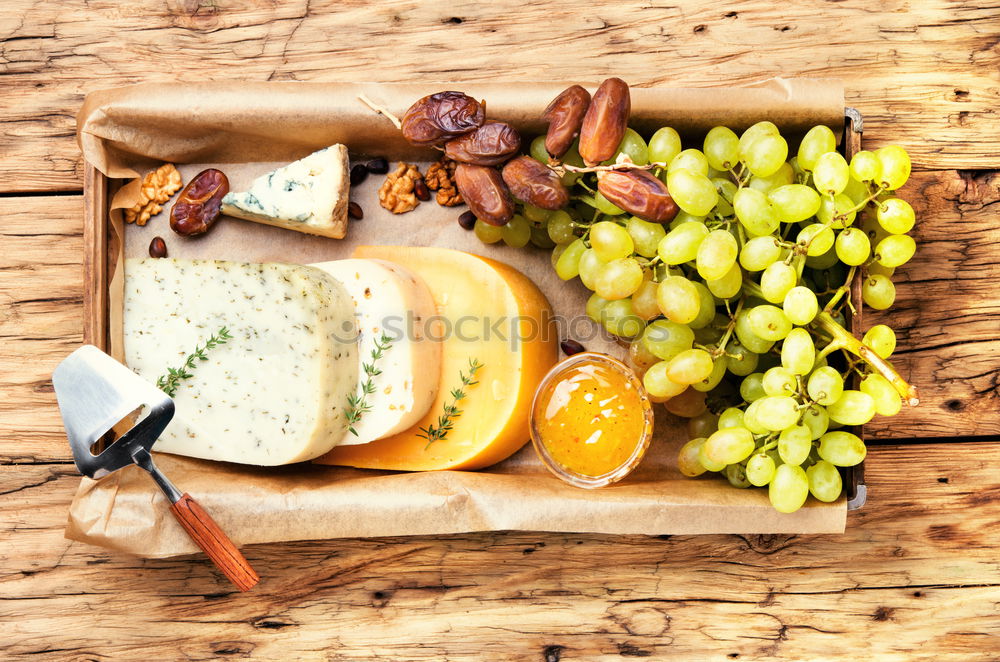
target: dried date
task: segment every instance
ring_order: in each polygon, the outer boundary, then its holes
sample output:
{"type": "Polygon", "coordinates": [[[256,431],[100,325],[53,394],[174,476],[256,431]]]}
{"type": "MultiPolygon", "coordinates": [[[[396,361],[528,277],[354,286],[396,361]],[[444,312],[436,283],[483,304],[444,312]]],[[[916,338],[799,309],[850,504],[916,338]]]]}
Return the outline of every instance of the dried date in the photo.
{"type": "Polygon", "coordinates": [[[445,143],[445,156],[454,161],[484,166],[494,166],[502,164],[519,151],[521,144],[520,134],[511,126],[504,122],[487,120],[482,126],[473,131],[453,139],[445,143]]]}
{"type": "Polygon", "coordinates": [[[569,193],[556,173],[530,156],[520,156],[505,164],[502,174],[503,180],[511,192],[517,199],[542,209],[558,210],[569,202],[569,193]]]}
{"type": "Polygon", "coordinates": [[[552,157],[558,158],[563,156],[570,148],[574,139],[579,135],[583,120],[591,102],[591,94],[580,85],[573,85],[562,92],[552,101],[543,113],[543,117],[549,124],[545,140],[545,148],[552,157]]]}
{"type": "Polygon", "coordinates": [[[455,181],[459,192],[477,218],[490,225],[503,226],[513,217],[514,209],[510,194],[500,174],[495,168],[459,163],[455,172],[455,181]]]}
{"type": "Polygon", "coordinates": [[[616,170],[598,173],[598,190],[613,204],[629,213],[649,222],[666,223],[672,220],[677,215],[679,208],[670,195],[664,183],[645,170],[616,170]]]}
{"type": "Polygon", "coordinates": [[[579,151],[587,165],[594,165],[614,156],[626,130],[631,108],[629,88],[625,82],[618,78],[609,78],[602,82],[595,94],[587,110],[580,130],[579,151]]]}
{"type": "Polygon", "coordinates": [[[181,192],[170,213],[170,226],[173,231],[182,236],[194,236],[206,233],[218,218],[223,197],[229,192],[229,184],[227,176],[217,169],[206,169],[194,177],[181,192]]]}
{"type": "Polygon", "coordinates": [[[418,146],[439,145],[451,139],[479,128],[485,122],[485,109],[478,101],[460,92],[452,91],[445,91],[421,98],[407,110],[401,122],[402,135],[412,144],[418,146]]]}

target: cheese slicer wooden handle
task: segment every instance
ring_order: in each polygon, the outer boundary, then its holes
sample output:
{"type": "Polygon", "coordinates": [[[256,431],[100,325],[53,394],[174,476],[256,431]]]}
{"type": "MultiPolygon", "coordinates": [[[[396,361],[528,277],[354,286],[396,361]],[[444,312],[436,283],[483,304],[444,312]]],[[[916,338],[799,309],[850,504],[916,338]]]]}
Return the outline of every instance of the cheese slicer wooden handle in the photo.
{"type": "Polygon", "coordinates": [[[189,494],[185,493],[171,505],[171,511],[191,538],[209,557],[240,591],[247,591],[259,582],[259,577],[245,558],[228,537],[202,507],[189,495],[189,494]]]}

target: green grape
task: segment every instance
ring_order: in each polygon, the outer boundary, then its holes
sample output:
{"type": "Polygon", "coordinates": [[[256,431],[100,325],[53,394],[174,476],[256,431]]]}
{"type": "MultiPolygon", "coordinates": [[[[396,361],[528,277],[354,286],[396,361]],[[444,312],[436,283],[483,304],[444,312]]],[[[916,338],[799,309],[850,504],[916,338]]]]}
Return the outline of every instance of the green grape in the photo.
{"type": "Polygon", "coordinates": [[[863,219],[861,228],[868,236],[872,244],[876,245],[883,239],[891,235],[878,222],[876,218],[870,215],[866,215],[863,219]]]}
{"type": "Polygon", "coordinates": [[[834,246],[835,238],[834,232],[826,225],[822,223],[814,223],[807,226],[800,231],[797,237],[797,242],[808,246],[807,251],[807,256],[817,257],[825,254],[834,246]]]}
{"type": "Polygon", "coordinates": [[[615,154],[610,158],[602,163],[602,165],[610,165],[617,162],[619,155],[624,154],[628,156],[635,165],[645,165],[649,163],[649,154],[647,144],[637,132],[630,128],[626,128],[625,132],[619,144],[615,154]]]}
{"type": "Polygon", "coordinates": [[[629,346],[629,359],[632,365],[636,370],[637,374],[641,377],[651,366],[660,361],[660,359],[651,353],[642,341],[642,335],[632,341],[629,346]]]}
{"type": "Polygon", "coordinates": [[[766,177],[774,174],[788,158],[788,145],[784,138],[774,132],[753,138],[744,145],[741,140],[740,151],[740,159],[744,162],[751,173],[756,176],[766,177]]]}
{"type": "Polygon", "coordinates": [[[672,159],[681,152],[682,146],[680,137],[676,130],[670,127],[662,127],[654,133],[649,142],[648,147],[648,156],[651,162],[669,164],[672,159]]]}
{"type": "Polygon", "coordinates": [[[797,382],[795,374],[783,366],[776,366],[769,369],[763,374],[762,385],[766,394],[774,396],[781,395],[789,396],[795,393],[797,389],[797,382]]]}
{"type": "Polygon", "coordinates": [[[645,389],[649,395],[661,401],[675,397],[681,394],[687,387],[686,385],[678,384],[670,380],[667,374],[669,362],[665,361],[660,361],[649,368],[643,376],[643,384],[645,389]]]}
{"type": "Polygon", "coordinates": [[[756,401],[757,409],[757,420],[770,431],[778,432],[798,423],[799,415],[796,399],[788,396],[766,396],[756,401]]]}
{"type": "Polygon", "coordinates": [[[707,437],[718,429],[718,423],[719,417],[708,410],[696,416],[689,418],[687,425],[687,430],[689,437],[693,438],[702,437],[707,437]]]}
{"type": "Polygon", "coordinates": [[[507,224],[501,228],[503,241],[509,246],[517,248],[522,248],[527,245],[531,237],[531,224],[525,217],[519,214],[515,214],[507,224]]]}
{"type": "Polygon", "coordinates": [[[594,206],[597,211],[609,216],[617,216],[625,214],[624,210],[611,203],[599,190],[594,196],[594,206]]]}
{"type": "MultiPolygon", "coordinates": [[[[562,156],[561,161],[565,164],[577,167],[583,167],[586,165],[578,150],[578,141],[574,141],[567,152],[562,156]]],[[[568,171],[561,176],[561,182],[568,188],[572,187],[583,175],[582,173],[576,173],[568,171]]]]}
{"type": "Polygon", "coordinates": [[[691,349],[694,342],[694,333],[688,326],[661,319],[648,324],[643,334],[642,342],[651,353],[664,361],[669,361],[685,350],[691,349]]]}
{"type": "Polygon", "coordinates": [[[738,264],[734,262],[731,267],[722,278],[705,282],[711,294],[721,299],[729,299],[739,294],[742,288],[743,280],[743,274],[738,264]]]}
{"type": "Polygon", "coordinates": [[[643,269],[634,258],[620,258],[607,263],[598,271],[595,281],[595,292],[604,298],[610,300],[622,299],[632,296],[643,283],[643,269]]]}
{"type": "Polygon", "coordinates": [[[694,260],[697,256],[699,247],[704,239],[710,234],[709,230],[703,223],[688,222],[680,225],[665,235],[659,242],[657,246],[657,254],[664,263],[670,265],[678,265],[694,260]]]}
{"type": "Polygon", "coordinates": [[[813,447],[810,429],[804,425],[796,424],[781,431],[778,441],[778,453],[783,462],[794,465],[801,465],[808,457],[813,447]]]}
{"type": "Polygon", "coordinates": [[[601,221],[591,226],[589,235],[591,247],[602,261],[607,262],[632,255],[634,251],[634,242],[626,229],[617,223],[609,221],[601,221]]]}
{"type": "Polygon", "coordinates": [[[883,359],[888,359],[893,353],[896,347],[896,338],[895,334],[891,328],[883,324],[879,324],[872,327],[864,334],[862,342],[870,348],[883,359]]]}
{"type": "Polygon", "coordinates": [[[751,177],[748,187],[767,193],[779,187],[795,183],[795,173],[791,165],[786,162],[773,174],[767,177],[751,177]]]}
{"type": "Polygon", "coordinates": [[[828,503],[834,501],[840,496],[842,489],[842,479],[836,466],[823,459],[806,469],[810,492],[817,500],[828,503]]]}
{"type": "Polygon", "coordinates": [[[706,469],[699,460],[700,449],[707,439],[704,437],[699,437],[690,440],[682,446],[678,454],[678,469],[684,475],[690,477],[695,477],[704,473],[706,469]]]}
{"type": "Polygon", "coordinates": [[[765,454],[758,453],[751,456],[748,461],[746,467],[746,478],[753,486],[762,487],[770,483],[774,476],[776,469],[774,460],[765,454]]]}
{"type": "Polygon", "coordinates": [[[852,176],[842,194],[846,196],[853,202],[855,206],[867,204],[869,197],[869,186],[858,181],[852,176]]]}
{"type": "Polygon", "coordinates": [[[786,223],[796,223],[807,219],[815,215],[820,207],[821,199],[818,193],[811,187],[799,184],[788,184],[772,190],[766,195],[773,206],[780,220],[786,223]]]}
{"type": "Polygon", "coordinates": [[[735,463],[727,466],[724,471],[727,481],[734,487],[743,489],[752,486],[747,478],[746,473],[746,469],[742,463],[735,463]]]}
{"type": "Polygon", "coordinates": [[[752,403],[766,396],[767,395],[763,388],[763,373],[755,372],[744,378],[740,386],[740,394],[747,403],[752,403]]]}
{"type": "Polygon", "coordinates": [[[744,131],[741,135],[739,145],[741,152],[746,149],[750,142],[762,136],[769,135],[779,135],[779,130],[771,121],[762,121],[754,124],[744,131]]]}
{"type": "Polygon", "coordinates": [[[696,222],[704,224],[706,216],[696,216],[681,210],[678,213],[668,226],[671,231],[683,223],[690,222],[696,222]]]}
{"type": "Polygon", "coordinates": [[[871,253],[871,246],[867,235],[858,228],[850,227],[843,230],[838,234],[835,245],[835,251],[838,258],[844,263],[850,266],[858,266],[867,261],[871,253]]]}
{"type": "Polygon", "coordinates": [[[840,229],[852,225],[856,217],[855,204],[849,197],[841,193],[834,196],[833,200],[827,196],[822,199],[820,208],[817,213],[816,217],[822,224],[827,224],[836,229],[840,229]]]}
{"type": "Polygon", "coordinates": [[[784,513],[791,513],[797,511],[804,503],[808,495],[808,479],[804,470],[799,466],[788,464],[779,465],[769,485],[768,495],[773,507],[778,511],[784,513]]]}
{"type": "Polygon", "coordinates": [[[798,272],[794,267],[783,262],[774,262],[765,269],[761,276],[760,287],[765,299],[772,303],[782,303],[785,297],[792,288],[796,286],[798,279],[798,272]]]}
{"type": "Polygon", "coordinates": [[[727,465],[725,462],[718,462],[708,455],[706,447],[707,440],[700,445],[698,453],[698,462],[709,471],[719,472],[724,470],[727,465]]]}
{"type": "Polygon", "coordinates": [[[828,366],[816,368],[809,377],[806,388],[808,396],[819,405],[828,406],[837,402],[843,394],[844,388],[843,378],[837,370],[828,366]]]}
{"type": "Polygon", "coordinates": [[[606,263],[599,258],[595,250],[591,248],[584,251],[580,258],[578,266],[578,274],[582,283],[590,290],[596,290],[596,280],[599,273],[606,263]]]}
{"type": "Polygon", "coordinates": [[[834,465],[844,467],[854,466],[863,461],[866,455],[866,448],[862,440],[854,434],[844,431],[833,431],[825,434],[821,437],[818,452],[822,459],[834,465]]]}
{"type": "Polygon", "coordinates": [[[904,200],[893,197],[880,201],[877,208],[877,220],[886,231],[895,234],[903,234],[909,232],[915,224],[915,214],[911,205],[904,200]]]}
{"type": "Polygon", "coordinates": [[[542,224],[546,223],[554,212],[550,210],[544,209],[525,203],[523,205],[523,216],[534,224],[542,224]]]}
{"type": "Polygon", "coordinates": [[[754,236],[767,236],[775,232],[780,224],[780,219],[764,193],[755,189],[745,187],[738,190],[734,197],[733,205],[737,218],[750,234],[754,236]]]}
{"type": "Polygon", "coordinates": [[[700,415],[708,410],[705,401],[706,397],[705,394],[687,387],[683,392],[673,397],[666,400],[665,407],[667,411],[677,416],[684,418],[691,418],[700,415]]]}
{"type": "Polygon", "coordinates": [[[810,430],[811,436],[814,441],[820,438],[828,430],[829,424],[829,417],[824,406],[814,404],[804,410],[802,417],[802,423],[806,425],[810,430]]]}
{"type": "Polygon", "coordinates": [[[816,190],[825,195],[833,195],[840,194],[847,186],[850,175],[848,163],[838,152],[828,152],[818,157],[813,170],[813,182],[816,190]]]}
{"type": "Polygon", "coordinates": [[[813,257],[807,256],[805,263],[806,266],[814,270],[823,271],[838,263],[838,257],[835,249],[832,248],[822,255],[813,257]]]}
{"type": "MultiPolygon", "coordinates": [[[[705,216],[711,212],[718,202],[718,193],[712,181],[704,174],[691,171],[685,168],[675,168],[670,170],[667,176],[667,187],[675,203],[684,211],[694,216],[705,216]]],[[[675,162],[682,157],[683,153],[675,158],[675,162]]]]}
{"type": "Polygon", "coordinates": [[[482,242],[488,244],[499,242],[503,237],[503,228],[485,223],[477,218],[474,227],[474,232],[477,238],[482,242]]]}
{"type": "Polygon", "coordinates": [[[873,262],[867,265],[867,270],[870,275],[883,275],[891,279],[896,269],[891,267],[886,267],[876,262],[873,262]]]}
{"type": "Polygon", "coordinates": [[[556,263],[556,270],[557,274],[562,280],[567,281],[579,275],[579,265],[580,259],[583,253],[588,250],[582,239],[577,239],[569,244],[559,257],[556,263]]]}
{"type": "Polygon", "coordinates": [[[893,268],[901,266],[910,260],[913,256],[916,249],[916,245],[914,240],[910,235],[901,234],[899,235],[891,235],[881,240],[875,247],[875,252],[878,262],[884,266],[893,268]]]}
{"type": "Polygon", "coordinates": [[[700,306],[698,316],[687,324],[691,329],[701,329],[705,327],[713,321],[716,313],[715,302],[712,291],[701,282],[692,281],[699,294],[700,306]]]}
{"type": "Polygon", "coordinates": [[[880,163],[878,158],[873,152],[862,150],[855,154],[850,163],[850,173],[853,178],[860,182],[878,181],[881,169],[880,163]]]}
{"type": "Polygon", "coordinates": [[[713,362],[709,353],[701,349],[686,349],[670,360],[667,376],[676,383],[690,385],[708,378],[713,370],[713,362]]]}
{"type": "Polygon", "coordinates": [[[730,355],[726,357],[728,371],[737,376],[746,376],[754,372],[758,364],[759,358],[758,354],[752,352],[741,344],[738,339],[732,339],[727,346],[726,353],[730,355]]]}
{"type": "Polygon", "coordinates": [[[739,249],[737,241],[729,231],[720,229],[712,231],[703,239],[698,248],[696,259],[696,263],[698,274],[707,281],[716,280],[725,276],[735,263],[738,255],[739,249]]]}
{"type": "Polygon", "coordinates": [[[585,309],[589,318],[598,323],[601,323],[604,317],[603,311],[605,307],[609,302],[595,293],[588,298],[585,309]]]}
{"type": "Polygon", "coordinates": [[[687,324],[697,318],[701,308],[700,297],[697,290],[692,282],[683,276],[668,276],[659,283],[657,294],[657,300],[660,310],[668,320],[681,324],[687,324]]]}
{"type": "Polygon", "coordinates": [[[729,407],[722,412],[719,417],[717,429],[721,430],[736,427],[743,427],[743,418],[744,414],[742,410],[736,407],[729,407]]]}
{"type": "Polygon", "coordinates": [[[705,155],[699,150],[691,148],[680,152],[668,163],[668,173],[680,169],[686,170],[694,174],[698,174],[707,178],[709,169],[709,163],[705,155]]]}
{"type": "Polygon", "coordinates": [[[845,389],[839,399],[834,404],[827,406],[827,413],[831,421],[845,425],[852,426],[863,425],[871,420],[876,412],[874,400],[869,394],[859,391],[845,389]]]}
{"type": "Polygon", "coordinates": [[[648,222],[633,216],[627,220],[625,228],[632,239],[635,252],[644,257],[651,258],[657,255],[658,244],[665,237],[666,232],[661,224],[648,222]]]}
{"type": "Polygon", "coordinates": [[[606,303],[602,312],[602,323],[607,331],[620,337],[629,339],[639,335],[644,330],[645,322],[634,313],[630,299],[620,299],[606,303]]]}
{"type": "Polygon", "coordinates": [[[644,280],[640,286],[632,296],[633,308],[635,313],[644,320],[650,320],[660,315],[660,312],[657,301],[657,283],[650,280],[644,280]]]}
{"type": "Polygon", "coordinates": [[[557,245],[554,247],[550,256],[550,260],[552,268],[555,269],[559,259],[568,246],[570,244],[564,244],[560,245],[557,245]]]}
{"type": "Polygon", "coordinates": [[[795,286],[787,293],[781,307],[785,314],[792,323],[798,325],[806,325],[813,321],[818,312],[818,301],[814,292],[805,286],[795,286]]]}
{"type": "Polygon", "coordinates": [[[550,157],[545,147],[545,134],[542,134],[533,139],[530,146],[529,153],[531,157],[543,164],[548,164],[549,159],[550,157]]]}
{"type": "Polygon", "coordinates": [[[792,325],[782,310],[772,305],[761,305],[753,308],[749,311],[748,322],[753,333],[766,341],[778,341],[786,337],[792,329],[792,325]]]}
{"type": "Polygon", "coordinates": [[[739,257],[740,266],[751,272],[761,271],[778,260],[782,253],[782,249],[773,236],[759,236],[751,239],[744,244],[739,257]]]}
{"type": "Polygon", "coordinates": [[[899,146],[892,145],[876,150],[875,154],[878,159],[881,170],[879,178],[879,185],[889,190],[896,190],[903,186],[909,177],[911,170],[911,161],[905,150],[899,146]]]}
{"type": "Polygon", "coordinates": [[[760,398],[751,402],[744,413],[744,426],[755,435],[765,435],[770,433],[767,427],[762,424],[758,417],[759,407],[756,405],[760,398]]]}
{"type": "Polygon", "coordinates": [[[572,217],[565,210],[559,210],[552,213],[548,220],[547,227],[547,232],[551,240],[559,245],[570,243],[576,239],[574,224],[572,217]]]}
{"type": "Polygon", "coordinates": [[[890,279],[885,276],[877,274],[875,275],[870,274],[864,281],[862,287],[862,297],[865,304],[876,310],[884,310],[890,307],[895,299],[895,287],[890,279]]]}
{"type": "Polygon", "coordinates": [[[732,206],[732,201],[738,188],[731,180],[727,178],[718,177],[710,179],[716,189],[718,196],[718,200],[715,209],[715,213],[722,216],[729,217],[734,214],[734,210],[732,206]]]}
{"type": "Polygon", "coordinates": [[[752,309],[745,308],[736,315],[735,333],[741,344],[750,351],[756,354],[763,354],[770,350],[775,341],[765,339],[758,335],[753,329],[750,320],[750,313],[752,309]]]}
{"type": "Polygon", "coordinates": [[[706,456],[714,463],[722,463],[726,465],[738,463],[747,458],[756,449],[752,433],[745,428],[729,428],[724,430],[719,430],[709,436],[703,447],[706,456]]]}
{"type": "Polygon", "coordinates": [[[873,399],[876,413],[885,416],[893,416],[899,413],[902,405],[901,396],[889,381],[881,375],[872,373],[865,376],[862,380],[859,387],[861,392],[868,394],[873,399]]]}
{"type": "Polygon", "coordinates": [[[717,344],[721,339],[723,334],[723,329],[712,323],[702,328],[694,329],[689,322],[687,326],[693,329],[696,343],[705,346],[717,344]]]}
{"type": "Polygon", "coordinates": [[[545,227],[532,225],[530,228],[530,243],[538,248],[549,249],[553,248],[557,245],[550,238],[545,227]]]}
{"type": "Polygon", "coordinates": [[[721,357],[713,359],[712,370],[708,377],[692,384],[690,388],[700,392],[707,392],[711,391],[717,387],[725,376],[727,367],[727,362],[725,357],[721,357]]]}
{"type": "Polygon", "coordinates": [[[810,333],[804,328],[798,327],[791,330],[782,343],[781,360],[783,367],[795,374],[804,376],[812,371],[815,363],[815,347],[810,333]]]}
{"type": "Polygon", "coordinates": [[[823,125],[818,125],[811,128],[802,139],[797,155],[797,164],[805,171],[812,172],[821,155],[836,151],[836,137],[831,129],[823,125]]]}
{"type": "Polygon", "coordinates": [[[703,145],[705,155],[710,166],[721,172],[735,167],[739,159],[739,137],[729,128],[722,126],[718,126],[711,129],[706,136],[703,145]]]}

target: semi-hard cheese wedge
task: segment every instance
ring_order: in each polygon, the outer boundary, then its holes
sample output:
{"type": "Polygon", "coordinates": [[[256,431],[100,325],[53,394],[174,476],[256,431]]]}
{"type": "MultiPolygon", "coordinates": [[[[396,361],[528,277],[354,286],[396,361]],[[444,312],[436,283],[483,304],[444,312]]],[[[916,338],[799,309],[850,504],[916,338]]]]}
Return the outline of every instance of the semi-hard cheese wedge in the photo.
{"type": "Polygon", "coordinates": [[[223,198],[221,210],[226,215],[306,233],[341,239],[346,233],[349,183],[347,147],[336,144],[257,178],[247,191],[227,193],[223,198]]]}
{"type": "Polygon", "coordinates": [[[441,337],[440,388],[430,411],[409,430],[365,445],[337,447],[316,462],[375,469],[407,470],[477,469],[503,460],[520,448],[529,438],[528,420],[531,401],[539,382],[557,359],[556,333],[548,300],[526,276],[506,265],[467,253],[437,248],[411,247],[358,247],[356,257],[388,260],[420,275],[432,293],[442,325],[441,337]],[[437,424],[446,404],[453,402],[453,390],[462,386],[460,372],[468,376],[470,359],[483,364],[476,374],[477,384],[465,387],[466,395],[457,405],[461,412],[445,438],[428,443],[421,430],[437,424]]]}
{"type": "Polygon", "coordinates": [[[356,419],[338,445],[364,444],[408,429],[428,412],[438,392],[441,343],[426,337],[424,328],[435,314],[435,305],[430,292],[422,280],[411,272],[395,264],[379,260],[345,259],[312,265],[335,277],[345,288],[354,302],[359,332],[358,351],[359,382],[356,397],[360,403],[353,409],[356,419]]]}
{"type": "Polygon", "coordinates": [[[346,431],[345,407],[357,384],[357,338],[353,303],[342,285],[320,269],[296,265],[235,263],[219,261],[157,259],[127,260],[125,267],[124,340],[127,365],[153,383],[170,368],[183,367],[186,357],[224,326],[233,338],[205,352],[205,360],[195,360],[188,379],[179,380],[174,397],[176,414],[153,450],[200,458],[257,465],[279,465],[311,459],[329,450],[346,431]]]}

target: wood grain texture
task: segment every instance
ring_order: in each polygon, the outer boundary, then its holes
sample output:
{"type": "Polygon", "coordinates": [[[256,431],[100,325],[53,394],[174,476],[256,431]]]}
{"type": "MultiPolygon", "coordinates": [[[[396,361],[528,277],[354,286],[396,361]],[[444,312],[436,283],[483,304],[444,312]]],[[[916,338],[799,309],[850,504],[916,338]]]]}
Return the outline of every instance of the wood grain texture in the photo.
{"type": "Polygon", "coordinates": [[[205,557],[144,561],[62,539],[65,511],[78,480],[68,466],[0,467],[0,543],[5,561],[0,565],[0,658],[40,659],[217,659],[231,656],[257,660],[626,660],[631,658],[773,660],[781,659],[994,660],[1000,623],[1000,567],[995,556],[1000,539],[1000,443],[876,447],[867,462],[872,499],[862,512],[851,514],[844,536],[720,536],[664,537],[492,533],[430,538],[352,539],[247,547],[243,552],[265,577],[251,593],[239,594],[205,557]]]}
{"type": "Polygon", "coordinates": [[[578,3],[453,2],[329,3],[218,0],[120,3],[109,0],[75,0],[57,3],[10,0],[0,21],[0,73],[4,81],[6,111],[0,119],[0,157],[6,166],[0,176],[0,191],[79,190],[83,172],[74,137],[76,111],[86,91],[141,81],[212,79],[330,81],[368,81],[524,79],[574,80],[619,75],[631,83],[699,86],[743,84],[777,76],[840,77],[846,81],[848,103],[864,113],[868,137],[875,145],[895,140],[908,147],[918,168],[994,168],[1000,147],[1000,27],[995,6],[932,0],[893,0],[875,5],[862,0],[834,3],[693,3],[627,2],[601,3],[581,12],[578,3]]]}

